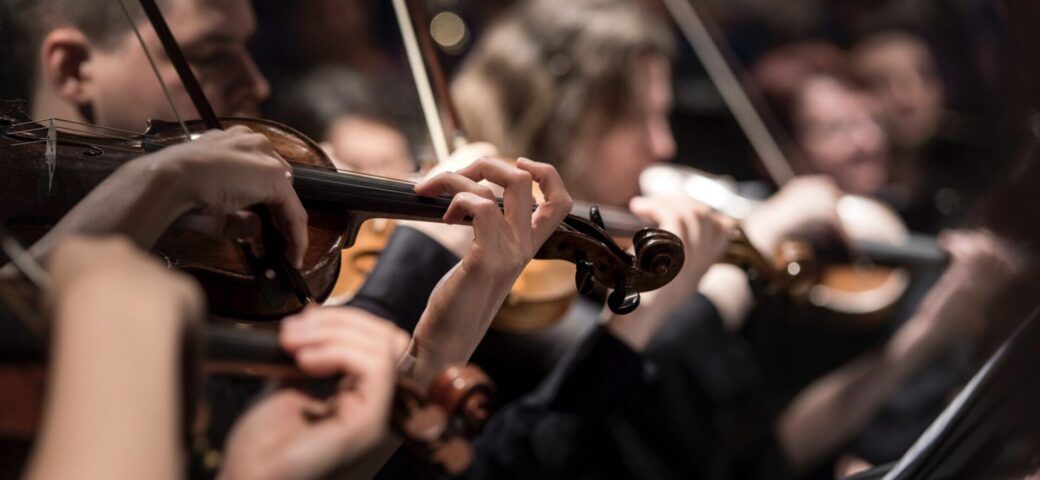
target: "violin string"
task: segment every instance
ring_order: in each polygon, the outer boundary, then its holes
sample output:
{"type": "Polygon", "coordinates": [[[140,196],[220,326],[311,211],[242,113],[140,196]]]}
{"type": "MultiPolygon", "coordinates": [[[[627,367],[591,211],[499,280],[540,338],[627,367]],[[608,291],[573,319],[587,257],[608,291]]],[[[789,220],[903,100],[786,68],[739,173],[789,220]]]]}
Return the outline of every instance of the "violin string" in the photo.
{"type": "Polygon", "coordinates": [[[39,120],[32,120],[11,124],[3,128],[11,128],[29,125],[40,125],[51,120],[53,120],[58,123],[66,123],[90,128],[122,133],[130,135],[134,137],[141,136],[154,136],[135,131],[106,126],[102,125],[54,117],[52,117],[39,120]]]}
{"type": "Polygon", "coordinates": [[[139,42],[154,73],[159,83],[174,116],[183,129],[186,140],[191,140],[191,133],[176,107],[168,88],[154,60],[152,55],[142,37],[135,21],[125,3],[125,0],[118,0],[126,18],[139,42]]]}
{"type": "MultiPolygon", "coordinates": [[[[165,147],[166,145],[153,142],[148,142],[137,139],[106,135],[96,135],[92,132],[84,130],[71,129],[67,127],[61,127],[56,130],[66,133],[79,134],[127,141],[130,142],[138,142],[143,146],[165,147]]],[[[132,153],[140,153],[140,149],[115,145],[105,145],[104,148],[132,153]]],[[[47,138],[41,138],[39,140],[27,141],[13,144],[10,146],[21,146],[47,142],[47,138]]],[[[11,132],[16,134],[27,133],[32,133],[47,130],[49,127],[43,127],[38,129],[26,130],[11,132]]]]}
{"type": "MultiPolygon", "coordinates": [[[[385,176],[336,167],[331,168],[298,166],[294,169],[298,172],[314,172],[320,174],[328,174],[330,178],[321,178],[307,177],[313,180],[318,180],[331,185],[344,186],[365,187],[371,192],[415,195],[414,189],[417,183],[385,176]],[[373,180],[377,184],[369,185],[358,182],[359,179],[373,180]]],[[[54,122],[84,127],[80,129],[62,125],[58,130],[67,133],[80,134],[130,142],[139,142],[142,146],[165,147],[182,143],[181,140],[162,137],[154,134],[146,134],[122,129],[63,119],[53,118],[54,122]],[[98,133],[87,129],[100,129],[134,135],[132,136],[98,133]]],[[[43,126],[37,121],[27,121],[3,127],[0,131],[4,130],[8,133],[30,133],[45,131],[50,127],[43,126]],[[11,131],[15,128],[34,124],[34,128],[11,131]]],[[[137,151],[133,148],[106,144],[105,148],[133,153],[137,151]]],[[[46,138],[35,141],[20,142],[11,146],[19,146],[46,142],[46,138]]]]}
{"type": "MultiPolygon", "coordinates": [[[[151,138],[160,138],[155,135],[138,134],[134,132],[134,136],[125,136],[95,132],[89,128],[98,128],[118,132],[122,132],[133,133],[128,131],[79,122],[54,118],[47,121],[52,120],[57,123],[67,123],[73,125],[82,126],[87,128],[75,128],[66,126],[61,126],[57,127],[58,131],[74,134],[133,142],[140,142],[142,145],[160,147],[164,147],[172,145],[156,141],[151,141],[145,140],[151,138]]],[[[21,134],[48,131],[51,127],[42,125],[38,122],[33,121],[8,126],[0,129],[10,134],[21,134]],[[12,127],[28,126],[33,124],[36,128],[16,130],[12,127]]]]}

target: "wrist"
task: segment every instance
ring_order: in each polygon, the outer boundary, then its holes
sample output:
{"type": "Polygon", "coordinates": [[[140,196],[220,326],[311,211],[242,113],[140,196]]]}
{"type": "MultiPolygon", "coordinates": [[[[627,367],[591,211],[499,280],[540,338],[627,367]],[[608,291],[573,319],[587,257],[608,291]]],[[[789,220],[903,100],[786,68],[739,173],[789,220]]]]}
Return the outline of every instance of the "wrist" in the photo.
{"type": "Polygon", "coordinates": [[[778,247],[781,241],[781,235],[782,227],[776,223],[777,215],[772,214],[767,206],[764,206],[750,216],[742,223],[742,227],[748,239],[753,246],[767,258],[771,257],[778,247]]]}
{"type": "Polygon", "coordinates": [[[177,156],[158,155],[156,158],[132,163],[141,170],[138,174],[142,180],[148,187],[146,191],[151,192],[154,201],[167,206],[170,216],[170,223],[186,213],[201,206],[201,203],[194,191],[181,157],[177,156]]]}

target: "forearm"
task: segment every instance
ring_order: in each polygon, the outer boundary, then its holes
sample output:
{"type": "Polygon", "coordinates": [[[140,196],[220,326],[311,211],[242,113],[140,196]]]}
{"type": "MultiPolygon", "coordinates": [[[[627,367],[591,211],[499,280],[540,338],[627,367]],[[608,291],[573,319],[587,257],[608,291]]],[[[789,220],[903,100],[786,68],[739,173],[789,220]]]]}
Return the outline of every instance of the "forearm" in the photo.
{"type": "Polygon", "coordinates": [[[102,293],[93,287],[71,289],[58,307],[56,317],[64,319],[54,333],[49,385],[41,434],[28,471],[30,479],[59,479],[66,478],[99,479],[179,478],[184,473],[178,443],[179,398],[178,391],[179,331],[163,327],[179,325],[176,306],[155,302],[127,302],[103,305],[91,299],[102,293]],[[160,319],[156,315],[172,317],[160,319]]]}
{"type": "Polygon", "coordinates": [[[29,250],[36,258],[45,258],[56,243],[71,234],[124,234],[142,248],[150,248],[174,221],[193,207],[182,195],[181,175],[167,166],[150,158],[143,158],[129,163],[120,168],[81,201],[46,235],[29,250]]]}
{"type": "Polygon", "coordinates": [[[468,270],[460,263],[447,274],[431,295],[428,305],[415,331],[409,353],[413,357],[410,365],[405,361],[405,371],[422,385],[427,385],[448,366],[467,363],[486,332],[509,292],[515,276],[501,275],[484,270],[468,270]]]}
{"type": "Polygon", "coordinates": [[[881,351],[864,355],[813,383],[794,400],[778,420],[777,437],[793,470],[806,471],[825,459],[862,429],[903,383],[927,364],[940,349],[933,332],[928,330],[924,316],[928,313],[920,313],[897,332],[881,351]]]}

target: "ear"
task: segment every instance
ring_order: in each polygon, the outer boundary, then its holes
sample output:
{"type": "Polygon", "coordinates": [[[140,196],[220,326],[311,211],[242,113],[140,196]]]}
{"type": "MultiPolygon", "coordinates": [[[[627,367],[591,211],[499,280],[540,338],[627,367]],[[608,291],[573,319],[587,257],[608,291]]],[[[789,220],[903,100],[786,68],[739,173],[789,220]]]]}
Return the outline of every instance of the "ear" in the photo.
{"type": "Polygon", "coordinates": [[[85,68],[91,54],[91,45],[86,36],[79,30],[64,26],[51,31],[43,40],[40,51],[41,69],[38,83],[41,87],[52,90],[56,95],[80,107],[90,104],[90,80],[89,69],[85,68]]]}

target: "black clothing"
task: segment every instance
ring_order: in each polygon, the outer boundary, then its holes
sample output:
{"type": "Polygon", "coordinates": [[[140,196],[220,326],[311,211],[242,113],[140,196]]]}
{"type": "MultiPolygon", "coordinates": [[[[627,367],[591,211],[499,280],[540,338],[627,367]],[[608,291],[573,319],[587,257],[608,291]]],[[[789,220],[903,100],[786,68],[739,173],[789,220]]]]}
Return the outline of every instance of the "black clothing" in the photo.
{"type": "MultiPolygon", "coordinates": [[[[670,318],[646,354],[656,367],[648,378],[634,373],[643,367],[641,358],[601,328],[593,328],[602,305],[579,297],[563,323],[554,330],[526,336],[490,331],[472,359],[498,382],[503,406],[475,442],[476,458],[468,478],[526,477],[635,478],[784,478],[786,470],[771,433],[772,422],[757,389],[760,379],[748,348],[740,337],[726,332],[715,308],[704,296],[696,296],[670,318]],[[636,398],[632,396],[644,382],[650,387],[636,398]],[[634,408],[622,408],[628,399],[635,402],[634,408]]],[[[433,287],[459,260],[452,253],[422,233],[406,228],[398,228],[375,268],[351,304],[394,320],[401,328],[414,329],[433,287]],[[400,288],[405,277],[409,288],[400,288]]],[[[402,448],[380,474],[381,478],[429,477],[433,473],[410,452],[402,448]]]]}
{"type": "MultiPolygon", "coordinates": [[[[397,228],[382,253],[377,264],[362,287],[349,304],[391,320],[405,331],[413,332],[437,283],[461,260],[456,255],[433,239],[414,229],[402,226],[397,228]]],[[[555,326],[538,332],[522,334],[503,332],[491,329],[480,343],[471,360],[496,381],[496,396],[501,405],[521,397],[537,388],[549,372],[595,325],[599,307],[578,301],[568,316],[555,326]]]]}
{"type": "Polygon", "coordinates": [[[790,478],[783,457],[772,434],[772,419],[765,407],[760,390],[760,376],[749,347],[743,339],[726,331],[715,307],[707,298],[697,294],[671,316],[648,348],[646,355],[655,367],[655,374],[637,402],[609,424],[613,453],[602,456],[619,459],[620,467],[607,477],[699,479],[779,479],[790,478]]]}
{"type": "MultiPolygon", "coordinates": [[[[593,447],[600,440],[604,423],[611,415],[617,413],[635,397],[645,382],[647,368],[642,357],[601,327],[594,330],[561,361],[535,391],[497,410],[484,431],[473,440],[474,462],[463,478],[570,478],[600,466],[603,459],[593,447]]],[[[436,478],[435,472],[407,449],[401,448],[380,473],[377,478],[436,478]]]]}
{"type": "Polygon", "coordinates": [[[407,332],[413,331],[427,305],[430,295],[442,277],[461,260],[442,245],[419,231],[405,227],[395,228],[393,235],[380,255],[375,267],[349,304],[391,321],[407,332]]]}

